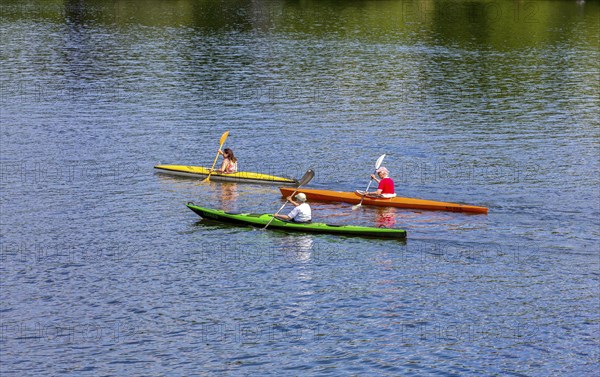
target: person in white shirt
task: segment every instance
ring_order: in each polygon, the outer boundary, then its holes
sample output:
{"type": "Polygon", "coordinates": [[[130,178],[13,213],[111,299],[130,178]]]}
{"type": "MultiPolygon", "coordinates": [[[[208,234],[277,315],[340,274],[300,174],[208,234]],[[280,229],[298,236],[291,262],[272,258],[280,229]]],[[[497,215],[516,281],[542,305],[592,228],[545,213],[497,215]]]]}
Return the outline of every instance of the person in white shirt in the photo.
{"type": "Polygon", "coordinates": [[[307,199],[305,193],[298,193],[294,198],[298,201],[294,201],[291,197],[286,198],[296,207],[287,215],[282,215],[276,214],[275,217],[281,220],[299,222],[310,222],[312,217],[311,214],[311,209],[308,203],[305,203],[307,199]]]}

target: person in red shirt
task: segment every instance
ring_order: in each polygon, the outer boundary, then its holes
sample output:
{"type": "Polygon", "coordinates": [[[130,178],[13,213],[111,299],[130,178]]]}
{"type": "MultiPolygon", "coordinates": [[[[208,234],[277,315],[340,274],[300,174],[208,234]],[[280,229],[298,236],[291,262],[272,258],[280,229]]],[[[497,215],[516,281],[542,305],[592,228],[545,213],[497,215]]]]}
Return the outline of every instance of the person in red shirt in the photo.
{"type": "Polygon", "coordinates": [[[376,172],[380,179],[378,179],[373,173],[370,177],[379,183],[377,191],[367,193],[368,196],[373,197],[391,198],[396,196],[394,185],[394,181],[389,177],[389,173],[388,169],[384,167],[380,167],[376,172]]]}

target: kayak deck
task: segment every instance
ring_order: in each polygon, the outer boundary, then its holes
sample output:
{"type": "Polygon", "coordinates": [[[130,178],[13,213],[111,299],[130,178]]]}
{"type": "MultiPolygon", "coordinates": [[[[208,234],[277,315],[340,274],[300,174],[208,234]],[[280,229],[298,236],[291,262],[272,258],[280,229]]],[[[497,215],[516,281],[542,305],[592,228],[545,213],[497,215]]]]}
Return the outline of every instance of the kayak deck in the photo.
{"type": "MultiPolygon", "coordinates": [[[[409,198],[402,197],[386,198],[374,198],[364,197],[362,204],[376,206],[393,207],[409,209],[432,210],[456,212],[462,212],[488,214],[488,208],[484,207],[437,201],[409,198]]],[[[360,203],[362,196],[355,192],[347,192],[326,190],[308,189],[303,188],[299,191],[304,192],[309,200],[329,202],[344,202],[354,204],[360,203]]],[[[294,190],[288,188],[280,187],[282,196],[286,197],[292,194],[294,190]]]]}
{"type": "MultiPolygon", "coordinates": [[[[223,173],[213,172],[210,176],[210,180],[223,181],[271,184],[298,185],[298,181],[294,179],[253,172],[239,172],[227,174],[223,173]]],[[[209,175],[210,170],[204,167],[198,166],[172,165],[157,165],[153,167],[160,173],[183,177],[187,177],[199,179],[203,179],[209,175]]]]}
{"type": "Polygon", "coordinates": [[[200,216],[207,219],[211,219],[226,222],[237,223],[259,227],[263,227],[270,222],[268,229],[280,229],[292,231],[333,234],[355,236],[361,236],[385,238],[398,238],[402,239],[406,238],[406,231],[401,229],[368,227],[349,225],[336,225],[316,222],[302,223],[286,222],[273,217],[273,215],[269,214],[231,213],[221,210],[217,210],[201,207],[190,202],[186,206],[200,216]]]}

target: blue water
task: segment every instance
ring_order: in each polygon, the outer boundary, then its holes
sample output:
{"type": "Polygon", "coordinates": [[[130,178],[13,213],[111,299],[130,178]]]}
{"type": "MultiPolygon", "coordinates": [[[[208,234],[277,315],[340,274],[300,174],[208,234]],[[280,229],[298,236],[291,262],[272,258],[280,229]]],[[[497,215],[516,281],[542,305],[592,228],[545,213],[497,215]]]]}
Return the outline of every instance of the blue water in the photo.
{"type": "Polygon", "coordinates": [[[130,2],[2,4],[0,61],[1,159],[0,370],[3,376],[108,375],[528,375],[596,375],[599,353],[599,190],[598,3],[549,2],[518,14],[536,19],[529,33],[504,34],[501,21],[487,25],[429,20],[435,13],[402,14],[403,25],[387,25],[394,4],[292,4],[275,1],[253,11],[245,2],[220,3],[219,10],[201,2],[147,3],[147,9],[130,2]],[[188,201],[233,211],[274,212],[284,203],[275,186],[197,182],[154,174],[155,163],[211,165],[221,133],[229,131],[225,146],[234,149],[241,169],[299,178],[311,167],[317,174],[307,187],[348,191],[365,188],[377,158],[383,154],[399,195],[488,206],[488,216],[367,207],[354,211],[344,203],[311,203],[315,219],[333,223],[406,228],[409,239],[401,241],[263,231],[202,220],[184,206],[188,201]],[[565,15],[546,25],[544,16],[559,10],[565,15]]]}

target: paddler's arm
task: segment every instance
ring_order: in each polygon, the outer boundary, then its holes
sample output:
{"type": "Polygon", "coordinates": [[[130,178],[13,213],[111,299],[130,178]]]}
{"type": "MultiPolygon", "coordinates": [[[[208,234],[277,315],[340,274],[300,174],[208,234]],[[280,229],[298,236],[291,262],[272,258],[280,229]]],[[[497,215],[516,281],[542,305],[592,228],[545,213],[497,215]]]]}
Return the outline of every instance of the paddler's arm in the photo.
{"type": "Polygon", "coordinates": [[[301,204],[293,200],[291,196],[289,196],[288,195],[287,200],[295,206],[299,206],[301,204]]]}
{"type": "MultiPolygon", "coordinates": [[[[376,191],[372,192],[367,192],[370,194],[380,195],[382,191],[381,189],[377,189],[376,191]]],[[[374,180],[378,183],[380,182],[380,178],[379,180],[374,174],[371,174],[371,178],[374,180]]]]}
{"type": "Polygon", "coordinates": [[[226,159],[225,158],[222,164],[220,169],[219,170],[220,173],[222,173],[226,171],[228,163],[228,160],[226,159]]]}
{"type": "MultiPolygon", "coordinates": [[[[286,220],[289,221],[293,219],[287,215],[274,214],[274,217],[282,220],[286,220]]],[[[291,196],[290,195],[288,198],[287,196],[287,200],[295,206],[297,206],[301,204],[296,202],[291,198],[291,196]]]]}

